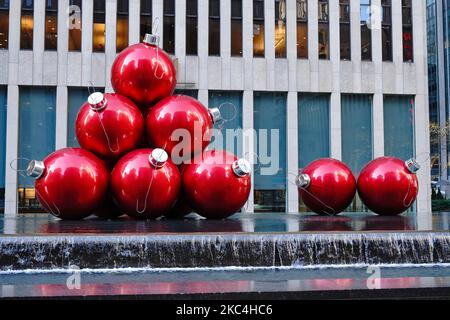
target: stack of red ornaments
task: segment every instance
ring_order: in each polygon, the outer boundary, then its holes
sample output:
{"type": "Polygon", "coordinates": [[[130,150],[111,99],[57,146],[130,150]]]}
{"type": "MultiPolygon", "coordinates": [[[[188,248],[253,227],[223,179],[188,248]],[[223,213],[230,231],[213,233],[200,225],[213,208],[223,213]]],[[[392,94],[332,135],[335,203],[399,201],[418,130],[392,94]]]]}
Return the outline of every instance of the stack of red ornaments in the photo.
{"type": "Polygon", "coordinates": [[[42,161],[31,160],[26,173],[35,179],[36,195],[42,206],[49,212],[62,219],[82,219],[93,214],[102,217],[115,217],[125,214],[138,219],[153,219],[161,216],[182,217],[194,211],[207,218],[225,218],[239,211],[247,201],[251,190],[250,163],[222,150],[204,151],[211,141],[214,123],[220,120],[220,110],[208,109],[195,99],[187,96],[173,95],[176,84],[176,70],[170,57],[157,46],[157,36],[147,35],[142,43],[130,46],[119,54],[112,67],[111,82],[115,93],[92,93],[79,111],[76,121],[76,135],[81,148],[69,148],[56,151],[42,161]]]}

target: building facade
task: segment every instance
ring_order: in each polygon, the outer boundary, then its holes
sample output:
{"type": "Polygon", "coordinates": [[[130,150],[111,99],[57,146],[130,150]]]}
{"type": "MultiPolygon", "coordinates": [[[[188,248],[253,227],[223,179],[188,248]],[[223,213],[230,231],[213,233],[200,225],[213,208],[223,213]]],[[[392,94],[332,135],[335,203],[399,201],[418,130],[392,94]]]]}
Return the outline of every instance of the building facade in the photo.
{"type": "MultiPolygon", "coordinates": [[[[431,228],[429,156],[429,119],[426,52],[426,4],[421,0],[398,1],[384,0],[143,0],[32,0],[14,1],[0,0],[0,95],[2,127],[1,178],[4,188],[4,211],[7,215],[36,210],[37,206],[32,181],[13,169],[22,169],[27,159],[41,159],[56,149],[76,145],[73,128],[76,113],[92,88],[111,92],[110,70],[117,53],[128,45],[139,42],[145,32],[152,32],[160,36],[160,45],[174,57],[178,73],[178,92],[195,96],[206,105],[213,107],[232,102],[238,111],[237,116],[225,124],[227,128],[278,130],[279,140],[271,143],[279,149],[279,170],[268,178],[257,171],[253,176],[253,190],[245,210],[249,212],[269,211],[298,212],[303,210],[293,176],[311,161],[323,157],[331,157],[345,161],[357,176],[363,166],[373,158],[389,154],[405,159],[416,156],[425,168],[419,172],[420,191],[414,211],[420,228],[431,228]]],[[[242,138],[242,149],[236,151],[248,156],[260,151],[251,137],[242,138]]],[[[366,211],[360,201],[356,198],[349,211],[366,211]]]]}
{"type": "MultiPolygon", "coordinates": [[[[450,0],[427,0],[428,53],[429,91],[430,117],[430,122],[441,128],[445,128],[449,126],[450,109],[450,0]]],[[[450,180],[450,175],[449,157],[450,153],[450,141],[448,135],[442,134],[432,135],[431,146],[432,160],[432,178],[436,180],[450,180]]]]}

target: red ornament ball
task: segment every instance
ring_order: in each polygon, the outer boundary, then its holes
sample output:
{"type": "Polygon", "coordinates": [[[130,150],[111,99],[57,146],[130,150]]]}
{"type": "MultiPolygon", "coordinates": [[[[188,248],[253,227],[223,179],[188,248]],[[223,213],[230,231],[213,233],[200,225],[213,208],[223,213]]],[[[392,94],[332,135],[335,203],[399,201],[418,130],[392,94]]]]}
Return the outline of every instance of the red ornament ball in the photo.
{"type": "Polygon", "coordinates": [[[143,42],[129,47],[122,51],[117,57],[112,65],[111,78],[112,86],[115,92],[126,96],[135,102],[143,109],[150,107],[158,101],[173,94],[176,84],[176,70],[172,60],[167,53],[157,46],[157,37],[152,35],[147,34],[143,42]]]}
{"type": "Polygon", "coordinates": [[[188,96],[180,95],[165,98],[148,111],[146,119],[146,124],[147,138],[150,145],[158,148],[162,148],[168,152],[175,164],[179,165],[200,153],[209,145],[212,137],[214,122],[220,120],[220,113],[218,109],[208,109],[197,100],[188,96]]]}
{"type": "Polygon", "coordinates": [[[27,169],[28,176],[35,178],[35,185],[37,198],[43,207],[49,212],[58,218],[71,220],[82,219],[92,214],[95,209],[101,205],[105,198],[109,182],[109,173],[103,161],[99,159],[89,151],[77,148],[67,148],[55,152],[51,154],[42,161],[32,160],[27,169]]]}
{"type": "Polygon", "coordinates": [[[220,219],[228,217],[239,211],[244,206],[248,199],[251,188],[250,164],[245,159],[239,159],[234,155],[225,151],[214,151],[208,151],[194,158],[193,163],[185,166],[183,174],[183,186],[187,199],[195,212],[204,217],[214,219],[220,219]]]}
{"type": "Polygon", "coordinates": [[[420,166],[415,160],[411,159],[406,162],[397,158],[389,157],[382,157],[374,160],[364,167],[358,178],[358,192],[365,205],[372,211],[380,215],[391,216],[400,214],[409,209],[417,198],[418,190],[418,180],[415,173],[419,170],[420,166]]]}
{"type": "Polygon", "coordinates": [[[88,102],[83,105],[78,114],[76,121],[76,135],[80,146],[94,153],[103,159],[110,160],[115,160],[138,146],[141,141],[144,130],[144,120],[140,110],[136,107],[132,101],[125,97],[117,94],[103,94],[98,92],[89,96],[88,102]]]}
{"type": "Polygon", "coordinates": [[[112,172],[111,177],[111,187],[114,198],[121,209],[130,216],[139,219],[154,219],[160,217],[171,209],[174,205],[176,201],[180,190],[181,182],[181,176],[177,168],[168,157],[167,153],[161,149],[138,149],[127,154],[117,163],[112,172]]]}
{"type": "Polygon", "coordinates": [[[350,169],[343,163],[334,159],[320,159],[313,162],[306,167],[299,176],[297,180],[297,184],[299,188],[299,195],[307,207],[314,212],[321,215],[337,215],[346,209],[351,203],[356,193],[356,181],[350,169]]]}

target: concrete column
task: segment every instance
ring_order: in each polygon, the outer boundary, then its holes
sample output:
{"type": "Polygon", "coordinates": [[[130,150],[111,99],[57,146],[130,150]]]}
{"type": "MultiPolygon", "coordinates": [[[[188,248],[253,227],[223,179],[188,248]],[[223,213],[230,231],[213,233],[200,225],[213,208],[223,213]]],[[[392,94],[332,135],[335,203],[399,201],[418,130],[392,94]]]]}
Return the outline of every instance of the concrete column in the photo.
{"type": "Polygon", "coordinates": [[[132,45],[140,42],[140,0],[129,0],[129,17],[128,21],[129,25],[129,45],[132,45]]]}
{"type": "Polygon", "coordinates": [[[250,91],[253,90],[253,1],[242,1],[243,11],[243,48],[244,70],[244,90],[250,91]]]}
{"type": "Polygon", "coordinates": [[[83,0],[82,5],[82,86],[90,86],[92,78],[91,74],[92,64],[93,32],[93,2],[88,0],[83,0]]]}
{"type": "Polygon", "coordinates": [[[431,194],[431,190],[430,186],[431,182],[430,161],[429,156],[430,149],[429,130],[429,118],[427,62],[426,10],[426,5],[424,1],[420,0],[412,0],[412,6],[413,10],[414,60],[416,75],[416,82],[415,115],[416,154],[424,169],[419,171],[418,175],[419,181],[419,191],[417,205],[417,212],[418,228],[421,230],[428,230],[432,228],[431,194]]]}
{"type": "Polygon", "coordinates": [[[318,0],[309,0],[308,3],[308,54],[310,66],[310,77],[311,85],[310,83],[311,92],[317,92],[319,88],[319,69],[318,46],[318,0]]]}
{"type": "MultiPolygon", "coordinates": [[[[6,161],[5,184],[5,217],[17,215],[17,189],[18,179],[17,172],[10,167],[10,163],[18,158],[19,125],[19,87],[16,85],[9,85],[7,95],[7,120],[6,143],[6,161]]],[[[17,162],[13,165],[17,166],[17,162]]]]}
{"type": "Polygon", "coordinates": [[[180,0],[175,2],[176,6],[175,25],[176,25],[175,32],[175,55],[178,60],[177,80],[182,83],[186,83],[186,20],[186,0],[180,0]]]}
{"type": "Polygon", "coordinates": [[[111,81],[111,68],[116,56],[116,40],[117,34],[116,30],[117,12],[117,0],[106,0],[105,17],[105,26],[106,30],[105,41],[105,54],[106,58],[105,69],[105,92],[113,92],[111,81]]]}
{"type": "Polygon", "coordinates": [[[373,121],[372,119],[373,127],[373,154],[374,158],[382,157],[385,154],[384,149],[384,97],[382,93],[378,92],[373,95],[373,106],[372,104],[373,112],[373,121]]]}
{"type": "Polygon", "coordinates": [[[361,93],[361,38],[360,15],[360,0],[350,0],[351,20],[351,58],[352,62],[353,88],[354,93],[361,93]]]}
{"type": "Polygon", "coordinates": [[[160,46],[162,49],[163,45],[163,0],[153,0],[152,5],[152,16],[153,22],[152,33],[159,36],[160,38],[160,46]]]}
{"type": "Polygon", "coordinates": [[[331,156],[336,159],[342,159],[342,150],[341,127],[341,109],[340,86],[340,39],[339,16],[339,0],[329,0],[330,42],[330,59],[332,67],[332,91],[330,105],[330,129],[331,135],[330,148],[331,156]]]}
{"type": "Polygon", "coordinates": [[[266,90],[270,91],[275,89],[275,46],[274,48],[275,40],[275,11],[279,8],[275,8],[275,4],[274,0],[265,0],[265,4],[264,8],[265,14],[265,26],[264,30],[265,34],[265,47],[266,73],[266,90]]]}
{"type": "Polygon", "coordinates": [[[396,91],[403,91],[403,53],[402,20],[402,5],[401,1],[392,1],[392,42],[393,62],[395,66],[395,75],[396,91]]]}
{"type": "MultiPolygon", "coordinates": [[[[253,106],[254,100],[253,91],[247,90],[243,92],[243,126],[244,132],[243,151],[244,157],[250,161],[254,166],[257,162],[254,156],[255,150],[254,142],[255,144],[254,133],[253,106]]],[[[254,212],[254,175],[252,175],[252,189],[247,203],[244,208],[246,212],[254,212]]],[[[255,168],[255,166],[252,167],[255,168]]]]}
{"type": "Polygon", "coordinates": [[[42,85],[43,71],[43,67],[45,36],[45,0],[34,0],[34,16],[33,39],[33,85],[42,85]]]}
{"type": "Polygon", "coordinates": [[[9,22],[8,53],[8,83],[14,85],[18,85],[19,52],[20,48],[20,30],[21,8],[21,1],[11,1],[10,3],[9,18],[9,22]]]}
{"type": "Polygon", "coordinates": [[[67,85],[67,75],[68,53],[68,37],[69,33],[68,22],[68,16],[69,0],[60,0],[58,3],[58,35],[57,44],[58,50],[57,54],[58,58],[58,66],[57,81],[58,85],[67,85]]]}
{"type": "Polygon", "coordinates": [[[68,123],[68,90],[67,86],[58,86],[56,94],[56,130],[55,135],[56,139],[55,140],[56,150],[61,149],[67,147],[68,123]]]}
{"type": "Polygon", "coordinates": [[[231,85],[231,0],[220,0],[220,26],[221,30],[220,45],[221,51],[220,53],[222,65],[222,90],[229,90],[231,85]]]}
{"type": "Polygon", "coordinates": [[[209,43],[209,7],[208,0],[198,0],[198,45],[199,67],[199,99],[205,94],[204,91],[208,89],[208,65],[209,43]]]}

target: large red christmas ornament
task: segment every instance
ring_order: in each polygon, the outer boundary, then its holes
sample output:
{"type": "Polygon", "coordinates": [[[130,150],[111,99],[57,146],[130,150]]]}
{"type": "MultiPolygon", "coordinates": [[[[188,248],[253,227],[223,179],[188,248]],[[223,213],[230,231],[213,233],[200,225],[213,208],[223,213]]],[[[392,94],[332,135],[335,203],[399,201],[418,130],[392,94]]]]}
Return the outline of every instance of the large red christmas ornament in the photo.
{"type": "Polygon", "coordinates": [[[218,219],[225,218],[232,215],[240,210],[245,204],[248,199],[250,193],[251,187],[250,164],[244,159],[239,159],[234,155],[225,151],[208,151],[194,158],[193,163],[185,166],[183,174],[183,187],[188,200],[195,212],[207,218],[218,219]]]}
{"type": "Polygon", "coordinates": [[[297,179],[297,184],[299,188],[299,194],[308,208],[314,212],[323,215],[336,215],[342,212],[351,204],[356,192],[356,181],[350,169],[343,163],[334,159],[319,159],[308,165],[302,172],[297,179]]]}
{"type": "Polygon", "coordinates": [[[416,173],[421,167],[413,158],[405,162],[397,158],[389,157],[381,157],[370,162],[361,172],[358,179],[358,192],[365,205],[372,211],[380,215],[385,215],[390,216],[400,214],[412,206],[417,197],[418,191],[418,181],[416,173]]]}
{"type": "Polygon", "coordinates": [[[180,190],[181,182],[181,176],[177,168],[168,157],[167,153],[161,149],[140,149],[131,152],[119,160],[112,172],[111,177],[111,188],[115,199],[117,203],[124,212],[130,216],[139,219],[152,219],[160,217],[171,209],[175,203],[180,190]]]}
{"type": "Polygon", "coordinates": [[[43,207],[52,214],[57,217],[63,219],[82,219],[90,215],[95,209],[101,205],[107,191],[109,182],[109,173],[103,161],[90,152],[82,149],[74,148],[68,148],[54,152],[42,161],[33,160],[29,164],[27,171],[28,176],[35,178],[35,185],[37,198],[43,207]]]}
{"type": "Polygon", "coordinates": [[[146,128],[149,144],[155,147],[165,149],[171,155],[171,159],[178,165],[203,151],[211,141],[213,128],[214,123],[220,119],[220,111],[216,108],[208,109],[197,100],[188,96],[180,95],[164,98],[152,108],[149,111],[146,118],[146,128]]]}
{"type": "Polygon", "coordinates": [[[144,130],[144,119],[139,109],[126,97],[116,94],[104,94],[97,92],[89,96],[88,101],[83,105],[78,114],[76,121],[76,133],[79,144],[84,148],[94,153],[103,159],[114,160],[128,152],[136,148],[141,141],[144,130]]]}
{"type": "Polygon", "coordinates": [[[131,99],[143,109],[150,107],[158,101],[172,94],[176,85],[176,70],[172,61],[168,54],[157,46],[158,39],[155,35],[146,34],[143,43],[132,45],[121,52],[117,57],[113,64],[111,74],[111,81],[114,91],[131,99]]]}

